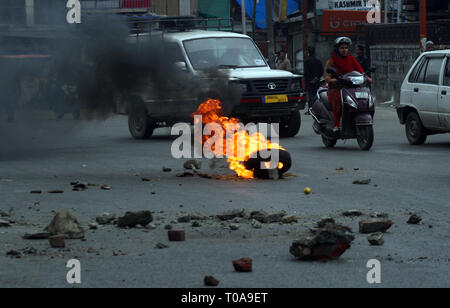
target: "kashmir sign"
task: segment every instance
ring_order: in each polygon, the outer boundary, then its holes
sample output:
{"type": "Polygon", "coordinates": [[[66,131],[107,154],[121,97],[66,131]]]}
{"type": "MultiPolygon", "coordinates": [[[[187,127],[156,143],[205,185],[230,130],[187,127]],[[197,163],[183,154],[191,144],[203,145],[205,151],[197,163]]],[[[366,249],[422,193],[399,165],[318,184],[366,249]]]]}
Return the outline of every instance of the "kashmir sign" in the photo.
{"type": "Polygon", "coordinates": [[[367,5],[369,1],[367,0],[329,0],[329,6],[330,10],[350,10],[367,11],[369,10],[367,6],[367,5]]]}

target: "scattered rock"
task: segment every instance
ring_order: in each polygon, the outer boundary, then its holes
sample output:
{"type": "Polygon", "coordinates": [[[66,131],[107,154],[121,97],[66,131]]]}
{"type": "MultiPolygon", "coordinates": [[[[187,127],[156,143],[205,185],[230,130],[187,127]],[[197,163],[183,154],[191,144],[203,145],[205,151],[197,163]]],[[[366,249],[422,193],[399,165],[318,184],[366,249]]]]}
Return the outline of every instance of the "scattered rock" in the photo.
{"type": "Polygon", "coordinates": [[[242,210],[234,210],[223,213],[216,216],[217,218],[223,221],[231,220],[237,217],[245,217],[246,212],[245,209],[240,209],[242,210]]]}
{"type": "Polygon", "coordinates": [[[140,179],[144,182],[149,182],[152,180],[149,178],[142,178],[140,179]]]}
{"type": "Polygon", "coordinates": [[[191,222],[191,216],[189,215],[184,216],[180,217],[176,220],[180,223],[187,223],[191,222]]]}
{"type": "Polygon", "coordinates": [[[35,248],[31,247],[26,247],[28,248],[23,249],[23,253],[27,255],[37,255],[38,253],[38,252],[35,248]]]}
{"type": "Polygon", "coordinates": [[[162,169],[163,172],[172,172],[172,169],[164,166],[162,169]]]}
{"type": "Polygon", "coordinates": [[[260,229],[262,228],[262,224],[256,220],[254,219],[252,219],[250,223],[253,228],[256,229],[260,229]]]}
{"type": "Polygon", "coordinates": [[[90,223],[89,225],[89,229],[92,230],[97,230],[99,228],[99,224],[95,223],[90,223]]]}
{"type": "Polygon", "coordinates": [[[128,227],[133,228],[137,226],[138,225],[140,225],[144,227],[146,226],[153,221],[153,217],[150,211],[142,211],[140,212],[127,212],[124,216],[119,218],[117,224],[119,228],[124,228],[128,227]]]}
{"type": "Polygon", "coordinates": [[[252,272],[252,259],[250,258],[243,258],[241,259],[232,261],[235,271],[240,272],[252,272]]]}
{"type": "Polygon", "coordinates": [[[19,251],[11,250],[7,252],[6,255],[7,256],[13,258],[21,258],[21,253],[19,251]]]}
{"type": "Polygon", "coordinates": [[[52,235],[49,239],[50,246],[53,248],[64,248],[66,247],[65,240],[66,239],[65,235],[61,234],[53,236],[52,235]]]}
{"type": "Polygon", "coordinates": [[[410,224],[415,224],[415,225],[419,224],[422,220],[422,218],[416,214],[412,214],[414,215],[411,215],[407,223],[410,224]]]}
{"type": "Polygon", "coordinates": [[[251,213],[250,217],[260,222],[261,223],[265,223],[267,224],[281,222],[282,218],[286,216],[286,213],[287,212],[283,211],[276,213],[269,214],[264,211],[255,211],[251,213]]]}
{"type": "Polygon", "coordinates": [[[102,185],[101,188],[101,190],[105,190],[108,191],[112,190],[112,187],[107,185],[102,185]]]}
{"type": "Polygon", "coordinates": [[[388,220],[382,220],[380,221],[361,221],[359,224],[359,232],[363,234],[367,234],[380,232],[384,233],[393,225],[392,221],[388,220]]]}
{"type": "Polygon", "coordinates": [[[72,191],[84,191],[88,189],[88,185],[83,183],[75,182],[77,183],[71,183],[73,187],[72,191]]]}
{"type": "Polygon", "coordinates": [[[189,170],[196,169],[201,169],[202,165],[202,162],[200,160],[192,159],[193,160],[189,160],[184,163],[184,168],[189,170]]]}
{"type": "Polygon", "coordinates": [[[372,213],[370,216],[370,217],[375,218],[380,218],[387,219],[389,218],[389,214],[385,213],[375,212],[376,213],[372,213]]]}
{"type": "Polygon", "coordinates": [[[219,281],[215,278],[212,276],[205,276],[204,279],[204,285],[207,286],[217,286],[219,285],[219,281]]]}
{"type": "Polygon", "coordinates": [[[42,194],[42,191],[40,190],[34,190],[29,193],[31,194],[42,194]]]}
{"type": "Polygon", "coordinates": [[[99,250],[91,247],[89,249],[88,247],[87,253],[92,254],[98,254],[99,252],[99,250]]]}
{"type": "Polygon", "coordinates": [[[371,179],[367,179],[363,180],[357,180],[353,182],[353,184],[358,185],[369,185],[371,183],[371,179]]]}
{"type": "Polygon", "coordinates": [[[25,234],[23,237],[23,239],[30,240],[39,240],[48,239],[52,234],[48,232],[39,232],[41,233],[29,234],[25,234]]]}
{"type": "Polygon", "coordinates": [[[153,230],[157,228],[158,227],[154,224],[150,224],[145,227],[145,228],[149,230],[153,230]]]}
{"type": "Polygon", "coordinates": [[[300,239],[293,242],[290,248],[290,253],[299,259],[304,261],[319,260],[332,260],[340,257],[345,251],[351,247],[351,243],[355,239],[353,235],[349,234],[342,226],[328,224],[323,228],[317,229],[303,235],[300,239]]]}
{"type": "Polygon", "coordinates": [[[240,226],[237,224],[232,224],[229,226],[230,230],[234,231],[238,230],[240,226]]]}
{"type": "Polygon", "coordinates": [[[157,243],[155,246],[155,248],[160,249],[165,249],[170,247],[162,243],[157,243]]]}
{"type": "Polygon", "coordinates": [[[298,217],[294,215],[286,215],[288,216],[284,216],[281,221],[284,224],[298,223],[298,217]]]}
{"type": "Polygon", "coordinates": [[[65,235],[69,239],[81,239],[85,236],[83,228],[80,225],[77,219],[73,215],[68,212],[58,212],[53,219],[49,226],[48,226],[43,230],[50,233],[53,235],[65,235]]]}
{"type": "Polygon", "coordinates": [[[343,216],[348,217],[358,217],[363,215],[363,213],[361,211],[357,210],[348,210],[350,211],[346,211],[342,213],[343,216]]]}
{"type": "Polygon", "coordinates": [[[335,220],[333,218],[329,217],[322,217],[321,220],[316,223],[317,227],[320,228],[324,228],[327,224],[331,224],[333,225],[335,224],[335,220]]]}
{"type": "Polygon", "coordinates": [[[11,215],[10,214],[5,212],[1,210],[0,211],[0,217],[10,217],[11,215]]]}
{"type": "Polygon", "coordinates": [[[181,173],[179,173],[175,176],[177,177],[181,177],[179,178],[184,177],[194,177],[194,174],[190,172],[185,172],[181,173]]]}
{"type": "Polygon", "coordinates": [[[375,233],[368,236],[368,240],[371,245],[374,246],[382,246],[384,243],[384,234],[380,232],[375,233]]]}
{"type": "Polygon", "coordinates": [[[192,222],[191,226],[194,227],[201,227],[201,224],[197,221],[193,221],[195,222],[192,222]]]}
{"type": "Polygon", "coordinates": [[[11,225],[9,221],[4,220],[0,219],[0,227],[10,227],[11,225]]]}
{"type": "Polygon", "coordinates": [[[101,225],[106,225],[112,223],[116,218],[116,214],[110,213],[104,213],[100,216],[96,217],[96,222],[101,225]]]}
{"type": "Polygon", "coordinates": [[[185,232],[182,230],[170,230],[169,229],[168,234],[169,241],[174,241],[178,242],[185,241],[185,232]]]}
{"type": "Polygon", "coordinates": [[[167,224],[167,226],[166,224],[164,228],[167,230],[172,230],[173,228],[173,226],[171,224],[167,224]]]}
{"type": "Polygon", "coordinates": [[[61,194],[65,192],[62,190],[51,190],[47,192],[50,194],[61,194]]]}

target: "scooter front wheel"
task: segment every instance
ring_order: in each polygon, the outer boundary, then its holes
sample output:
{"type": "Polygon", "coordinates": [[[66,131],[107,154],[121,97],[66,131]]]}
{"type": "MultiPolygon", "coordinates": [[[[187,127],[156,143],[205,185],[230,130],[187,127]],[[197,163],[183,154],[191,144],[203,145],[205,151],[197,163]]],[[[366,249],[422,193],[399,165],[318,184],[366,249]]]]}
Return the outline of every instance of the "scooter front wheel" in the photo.
{"type": "Polygon", "coordinates": [[[325,145],[326,148],[334,148],[337,143],[338,140],[336,139],[330,139],[324,136],[322,136],[322,140],[324,145],[325,145]]]}
{"type": "Polygon", "coordinates": [[[373,127],[372,125],[368,125],[366,126],[358,126],[357,129],[357,139],[359,146],[361,150],[366,151],[370,150],[373,145],[374,139],[374,132],[373,127]]]}

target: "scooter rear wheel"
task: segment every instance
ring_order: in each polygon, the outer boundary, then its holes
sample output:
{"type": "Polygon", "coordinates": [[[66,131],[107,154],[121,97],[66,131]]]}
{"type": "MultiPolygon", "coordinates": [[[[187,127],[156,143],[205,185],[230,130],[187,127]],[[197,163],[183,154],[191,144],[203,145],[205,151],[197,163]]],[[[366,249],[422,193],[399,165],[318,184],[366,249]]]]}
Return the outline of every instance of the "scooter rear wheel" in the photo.
{"type": "Polygon", "coordinates": [[[325,145],[326,148],[334,148],[337,143],[338,140],[336,139],[330,139],[323,136],[322,135],[322,140],[324,145],[325,145]]]}

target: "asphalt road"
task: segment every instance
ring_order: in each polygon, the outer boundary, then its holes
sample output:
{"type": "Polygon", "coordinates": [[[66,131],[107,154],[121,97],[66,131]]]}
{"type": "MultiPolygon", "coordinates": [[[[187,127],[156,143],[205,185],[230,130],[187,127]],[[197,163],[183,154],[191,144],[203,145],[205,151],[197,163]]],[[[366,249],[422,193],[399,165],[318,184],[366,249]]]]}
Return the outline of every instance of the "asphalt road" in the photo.
{"type": "MultiPolygon", "coordinates": [[[[450,287],[450,192],[449,135],[432,136],[424,146],[410,146],[392,108],[379,108],[376,116],[374,148],[369,152],[361,152],[355,141],[339,142],[334,150],[325,149],[311,128],[312,120],[303,116],[302,132],[295,138],[281,140],[281,144],[291,153],[294,164],[290,172],[295,175],[279,181],[189,178],[177,178],[175,174],[182,171],[184,161],[172,159],[170,148],[173,140],[168,129],[158,130],[154,139],[145,141],[132,140],[128,132],[126,118],[118,116],[104,121],[23,121],[13,124],[0,124],[0,135],[4,141],[0,151],[0,210],[11,213],[11,218],[17,222],[8,228],[0,226],[0,287],[74,287],[66,282],[66,261],[75,258],[81,262],[82,283],[76,287],[203,287],[203,276],[214,275],[224,288],[369,287],[450,287]],[[122,230],[112,225],[86,231],[86,240],[68,240],[66,251],[50,249],[48,241],[26,241],[21,238],[23,234],[42,230],[58,211],[71,211],[86,229],[88,224],[105,211],[119,215],[136,210],[151,210],[159,226],[153,230],[141,228],[122,230]],[[299,233],[305,231],[323,216],[330,216],[355,230],[356,239],[351,248],[338,260],[326,263],[297,261],[289,252],[290,245],[299,233]],[[223,224],[210,219],[197,228],[187,224],[173,224],[174,228],[186,230],[186,242],[168,242],[164,226],[183,214],[215,215],[229,210],[241,209],[274,211],[284,210],[301,218],[298,224],[286,225],[273,224],[257,229],[242,221],[238,230],[230,231],[228,222],[223,224]],[[365,235],[358,234],[358,221],[368,217],[348,218],[341,216],[342,211],[356,209],[368,215],[375,212],[387,212],[394,225],[385,236],[385,246],[370,247],[365,235]],[[369,285],[366,278],[369,269],[365,266],[370,259],[378,259],[381,263],[382,284],[369,285]],[[253,257],[253,273],[235,273],[231,261],[243,257],[253,257]],[[70,184],[73,180],[111,186],[113,190],[105,191],[96,186],[82,192],[72,192],[70,184]],[[27,247],[35,248],[39,255],[24,255],[19,259],[7,257],[6,252],[13,250],[23,251],[27,247]],[[422,225],[407,225],[410,213],[418,213],[423,219],[422,225]],[[353,180],[372,179],[370,185],[353,185],[353,180]],[[154,249],[157,242],[169,245],[168,249],[154,249]],[[64,194],[48,194],[47,190],[64,190],[64,194]],[[302,193],[305,187],[310,187],[313,193],[308,196],[302,193]],[[174,168],[171,173],[162,172],[162,166],[174,168]],[[31,190],[42,190],[44,194],[32,195],[31,190]],[[141,177],[152,178],[150,182],[141,182],[141,177]]],[[[204,172],[227,172],[223,167],[212,171],[204,160],[204,172]]]]}

